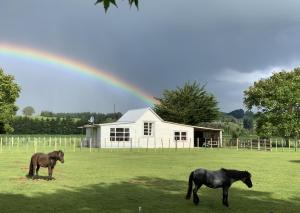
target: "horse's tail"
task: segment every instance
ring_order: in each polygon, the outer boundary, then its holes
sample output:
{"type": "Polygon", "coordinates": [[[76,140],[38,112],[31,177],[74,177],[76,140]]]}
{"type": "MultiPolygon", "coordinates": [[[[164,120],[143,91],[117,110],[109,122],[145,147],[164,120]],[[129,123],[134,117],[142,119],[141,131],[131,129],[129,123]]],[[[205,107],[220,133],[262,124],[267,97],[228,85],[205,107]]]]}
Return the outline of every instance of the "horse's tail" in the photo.
{"type": "Polygon", "coordinates": [[[31,159],[29,167],[29,171],[27,176],[30,177],[32,177],[34,173],[33,164],[33,163],[32,159],[31,159]]]}
{"type": "Polygon", "coordinates": [[[194,172],[191,172],[189,178],[188,188],[187,192],[186,197],[187,200],[191,198],[193,184],[193,180],[194,172]]]}

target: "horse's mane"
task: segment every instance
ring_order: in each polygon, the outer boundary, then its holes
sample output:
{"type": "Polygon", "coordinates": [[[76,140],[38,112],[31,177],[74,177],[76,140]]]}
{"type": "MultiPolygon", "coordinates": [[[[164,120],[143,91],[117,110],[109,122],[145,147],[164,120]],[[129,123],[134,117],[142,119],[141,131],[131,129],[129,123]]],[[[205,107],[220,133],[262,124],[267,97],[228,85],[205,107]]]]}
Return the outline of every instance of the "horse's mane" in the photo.
{"type": "Polygon", "coordinates": [[[239,180],[246,177],[251,177],[251,174],[247,171],[242,171],[229,169],[221,168],[222,171],[229,177],[234,179],[239,180]]]}
{"type": "Polygon", "coordinates": [[[62,152],[63,153],[61,150],[59,151],[55,151],[48,153],[48,156],[51,158],[58,159],[59,157],[59,153],[62,152]]]}

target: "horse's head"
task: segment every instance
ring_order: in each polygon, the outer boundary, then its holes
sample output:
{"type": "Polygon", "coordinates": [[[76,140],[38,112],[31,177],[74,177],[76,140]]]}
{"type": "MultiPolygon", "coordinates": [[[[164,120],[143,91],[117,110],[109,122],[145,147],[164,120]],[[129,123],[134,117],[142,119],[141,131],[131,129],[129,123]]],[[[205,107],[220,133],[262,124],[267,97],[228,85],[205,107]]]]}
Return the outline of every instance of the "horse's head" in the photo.
{"type": "Polygon", "coordinates": [[[62,163],[64,163],[64,152],[60,150],[58,152],[58,160],[62,163]]]}
{"type": "Polygon", "coordinates": [[[251,178],[251,174],[247,171],[244,171],[243,174],[244,177],[241,179],[244,184],[246,184],[250,189],[253,185],[252,184],[251,178]]]}

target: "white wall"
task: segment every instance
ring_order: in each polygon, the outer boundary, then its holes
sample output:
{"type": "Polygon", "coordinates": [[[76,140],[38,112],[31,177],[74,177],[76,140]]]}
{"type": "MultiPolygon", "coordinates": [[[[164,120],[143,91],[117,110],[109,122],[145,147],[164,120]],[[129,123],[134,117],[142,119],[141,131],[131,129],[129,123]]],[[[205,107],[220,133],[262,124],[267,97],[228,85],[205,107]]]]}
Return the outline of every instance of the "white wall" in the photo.
{"type": "MultiPolygon", "coordinates": [[[[134,123],[120,123],[104,124],[100,126],[97,130],[97,140],[98,144],[101,140],[101,148],[115,148],[119,147],[130,148],[131,146],[134,148],[140,147],[141,148],[162,148],[160,147],[169,148],[176,148],[176,143],[174,137],[174,131],[187,132],[187,141],[177,141],[177,148],[194,148],[194,128],[187,126],[178,124],[168,123],[163,121],[149,110],[148,110],[134,123]],[[132,142],[110,142],[110,128],[130,128],[130,137],[132,140],[132,142]],[[154,126],[153,127],[153,136],[144,136],[144,122],[152,122],[154,126]]],[[[87,129],[86,135],[89,136],[91,131],[87,129]]],[[[222,137],[222,132],[220,132],[220,136],[222,137]]],[[[219,142],[222,144],[222,141],[219,142]]]]}
{"type": "Polygon", "coordinates": [[[131,146],[130,141],[128,142],[116,142],[118,141],[111,142],[110,139],[110,128],[129,128],[130,136],[130,138],[134,138],[135,136],[135,132],[134,123],[128,124],[119,124],[115,123],[117,124],[101,125],[101,147],[104,148],[114,148],[121,147],[128,148],[131,146]]]}

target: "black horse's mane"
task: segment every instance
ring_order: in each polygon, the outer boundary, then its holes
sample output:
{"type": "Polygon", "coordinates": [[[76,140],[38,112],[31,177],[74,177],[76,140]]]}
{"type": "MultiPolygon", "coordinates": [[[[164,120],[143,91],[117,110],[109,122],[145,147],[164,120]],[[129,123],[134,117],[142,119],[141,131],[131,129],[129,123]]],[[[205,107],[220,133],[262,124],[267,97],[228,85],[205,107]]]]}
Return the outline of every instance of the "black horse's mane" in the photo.
{"type": "Polygon", "coordinates": [[[239,180],[243,178],[247,178],[249,177],[250,179],[251,175],[248,171],[242,171],[229,169],[221,168],[222,171],[226,173],[225,174],[229,177],[234,179],[239,180]]]}

